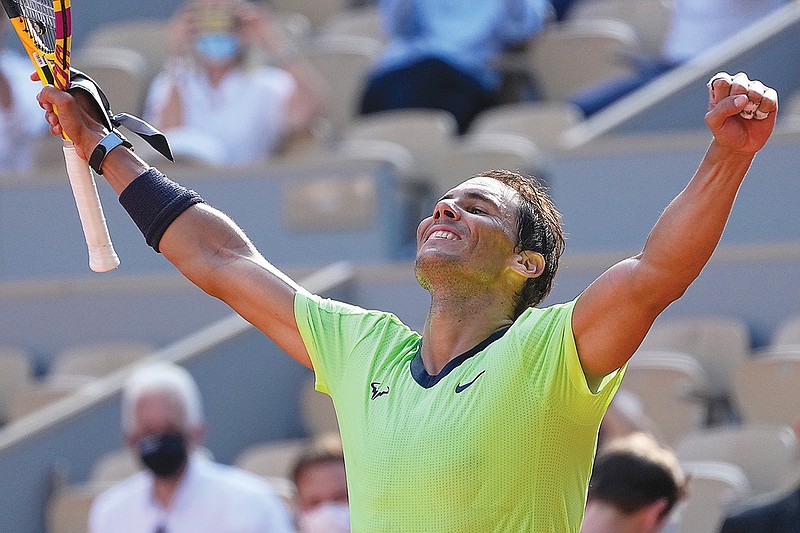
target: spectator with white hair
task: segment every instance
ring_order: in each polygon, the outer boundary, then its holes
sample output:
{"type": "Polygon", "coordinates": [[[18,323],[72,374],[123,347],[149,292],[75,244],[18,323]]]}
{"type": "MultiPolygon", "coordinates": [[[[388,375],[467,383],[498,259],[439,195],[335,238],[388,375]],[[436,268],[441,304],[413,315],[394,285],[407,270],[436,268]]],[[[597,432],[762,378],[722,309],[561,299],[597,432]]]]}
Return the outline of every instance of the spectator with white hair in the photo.
{"type": "Polygon", "coordinates": [[[126,443],[136,454],[146,468],[104,492],[95,500],[90,514],[89,529],[91,533],[259,533],[292,531],[290,514],[266,482],[254,475],[232,467],[213,462],[199,450],[206,430],[200,395],[196,384],[187,370],[174,364],[161,362],[143,367],[130,376],[124,387],[122,399],[122,427],[126,443]]]}

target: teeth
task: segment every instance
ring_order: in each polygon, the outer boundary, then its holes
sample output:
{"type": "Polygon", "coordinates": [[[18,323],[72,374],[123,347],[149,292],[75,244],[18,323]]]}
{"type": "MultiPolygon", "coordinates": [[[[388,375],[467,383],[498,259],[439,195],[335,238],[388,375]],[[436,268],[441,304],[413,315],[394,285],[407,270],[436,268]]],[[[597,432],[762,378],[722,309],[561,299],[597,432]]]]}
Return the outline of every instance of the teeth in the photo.
{"type": "Polygon", "coordinates": [[[452,233],[448,231],[438,230],[431,234],[430,238],[442,238],[450,240],[457,240],[457,237],[452,233]]]}

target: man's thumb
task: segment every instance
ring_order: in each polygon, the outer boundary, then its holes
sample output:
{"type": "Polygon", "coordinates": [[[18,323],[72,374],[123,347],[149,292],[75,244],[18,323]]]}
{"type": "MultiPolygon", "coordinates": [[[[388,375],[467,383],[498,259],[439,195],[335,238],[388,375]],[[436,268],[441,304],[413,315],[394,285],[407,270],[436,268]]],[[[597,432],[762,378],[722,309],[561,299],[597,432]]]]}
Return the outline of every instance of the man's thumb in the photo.
{"type": "Polygon", "coordinates": [[[706,119],[707,123],[712,130],[722,125],[727,118],[736,115],[746,107],[748,100],[747,95],[741,94],[734,97],[722,99],[707,115],[706,119]]]}

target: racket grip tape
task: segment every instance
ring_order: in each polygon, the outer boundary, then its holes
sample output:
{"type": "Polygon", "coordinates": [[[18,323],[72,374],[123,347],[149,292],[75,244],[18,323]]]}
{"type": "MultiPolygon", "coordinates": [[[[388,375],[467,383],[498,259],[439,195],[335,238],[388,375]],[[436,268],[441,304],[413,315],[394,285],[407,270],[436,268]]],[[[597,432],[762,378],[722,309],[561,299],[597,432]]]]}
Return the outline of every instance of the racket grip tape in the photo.
{"type": "Polygon", "coordinates": [[[105,272],[115,269],[120,263],[111,241],[94,179],[87,163],[78,156],[72,143],[65,140],[63,148],[67,172],[72,189],[87,245],[89,258],[89,267],[96,272],[105,272]]]}

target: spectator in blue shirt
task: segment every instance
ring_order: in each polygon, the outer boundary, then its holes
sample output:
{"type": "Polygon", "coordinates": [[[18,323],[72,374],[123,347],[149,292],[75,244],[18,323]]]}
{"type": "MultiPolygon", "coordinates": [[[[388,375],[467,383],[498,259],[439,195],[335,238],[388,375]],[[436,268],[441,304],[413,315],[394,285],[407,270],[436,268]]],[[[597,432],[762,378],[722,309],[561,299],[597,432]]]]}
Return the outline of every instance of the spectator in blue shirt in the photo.
{"type": "Polygon", "coordinates": [[[435,108],[450,111],[457,119],[460,133],[465,132],[472,118],[479,112],[495,103],[501,86],[502,78],[492,61],[511,45],[527,40],[541,28],[552,8],[548,0],[379,0],[379,8],[384,30],[389,37],[389,43],[368,79],[361,103],[361,112],[365,114],[385,110],[407,108],[435,108]]]}

